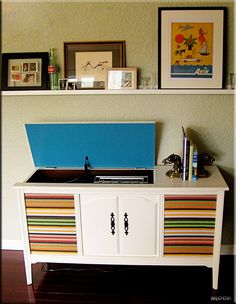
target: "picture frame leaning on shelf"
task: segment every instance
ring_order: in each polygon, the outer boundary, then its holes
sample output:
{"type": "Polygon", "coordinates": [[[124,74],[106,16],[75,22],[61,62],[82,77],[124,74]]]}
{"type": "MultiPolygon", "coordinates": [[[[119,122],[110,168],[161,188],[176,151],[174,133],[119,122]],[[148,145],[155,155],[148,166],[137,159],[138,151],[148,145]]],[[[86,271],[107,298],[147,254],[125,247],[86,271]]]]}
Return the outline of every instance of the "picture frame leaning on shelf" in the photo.
{"type": "Polygon", "coordinates": [[[65,78],[72,79],[76,79],[77,83],[77,87],[80,89],[105,89],[106,76],[106,72],[107,68],[122,67],[126,67],[125,45],[125,41],[101,41],[93,42],[90,41],[86,42],[64,42],[64,64],[65,78]]]}
{"type": "Polygon", "coordinates": [[[2,80],[1,85],[3,91],[8,91],[31,90],[48,90],[48,52],[33,52],[31,53],[2,53],[2,80]]]}
{"type": "Polygon", "coordinates": [[[226,11],[226,7],[164,7],[158,9],[158,41],[159,45],[158,48],[159,52],[158,57],[158,85],[159,89],[222,89],[223,87],[225,31],[226,11]]]}

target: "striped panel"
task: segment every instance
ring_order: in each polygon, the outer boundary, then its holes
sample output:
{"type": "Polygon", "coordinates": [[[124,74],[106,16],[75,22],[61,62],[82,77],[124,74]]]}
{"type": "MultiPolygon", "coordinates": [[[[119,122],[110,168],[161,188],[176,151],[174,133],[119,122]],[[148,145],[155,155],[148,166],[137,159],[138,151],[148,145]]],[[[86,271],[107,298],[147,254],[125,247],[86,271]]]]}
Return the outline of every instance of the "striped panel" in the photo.
{"type": "Polygon", "coordinates": [[[36,253],[40,252],[49,253],[77,253],[76,225],[75,218],[74,199],[74,195],[54,194],[25,194],[25,203],[27,219],[29,239],[30,245],[31,253],[36,253]]]}
{"type": "Polygon", "coordinates": [[[164,256],[173,255],[213,255],[214,233],[215,227],[216,205],[217,195],[166,195],[164,198],[164,256]]]}
{"type": "Polygon", "coordinates": [[[44,208],[42,207],[48,208],[52,207],[53,208],[74,208],[74,200],[73,195],[64,195],[36,194],[25,194],[25,199],[26,207],[30,207],[37,208],[37,207],[44,208]]]}

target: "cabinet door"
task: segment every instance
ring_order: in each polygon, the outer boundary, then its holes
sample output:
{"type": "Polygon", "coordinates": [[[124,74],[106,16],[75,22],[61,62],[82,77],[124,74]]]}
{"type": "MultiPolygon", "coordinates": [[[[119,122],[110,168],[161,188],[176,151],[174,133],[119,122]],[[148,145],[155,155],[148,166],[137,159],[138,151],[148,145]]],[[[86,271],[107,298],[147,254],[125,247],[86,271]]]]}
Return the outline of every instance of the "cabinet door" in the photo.
{"type": "Polygon", "coordinates": [[[75,218],[74,195],[68,194],[53,194],[31,193],[27,193],[25,196],[25,203],[29,240],[31,253],[36,253],[40,252],[49,253],[77,253],[76,225],[75,218]]]}
{"type": "Polygon", "coordinates": [[[184,256],[193,255],[212,255],[213,251],[215,227],[216,208],[217,196],[215,195],[208,195],[204,194],[194,195],[183,195],[164,195],[164,256],[173,255],[186,255],[184,256]]]}
{"type": "Polygon", "coordinates": [[[91,195],[81,195],[81,206],[82,224],[83,246],[83,250],[85,255],[97,255],[118,254],[118,217],[117,219],[118,200],[117,196],[113,195],[91,195]]]}
{"type": "Polygon", "coordinates": [[[129,255],[152,255],[156,254],[157,240],[157,196],[132,196],[127,195],[123,196],[119,196],[119,218],[120,254],[129,255]]]}

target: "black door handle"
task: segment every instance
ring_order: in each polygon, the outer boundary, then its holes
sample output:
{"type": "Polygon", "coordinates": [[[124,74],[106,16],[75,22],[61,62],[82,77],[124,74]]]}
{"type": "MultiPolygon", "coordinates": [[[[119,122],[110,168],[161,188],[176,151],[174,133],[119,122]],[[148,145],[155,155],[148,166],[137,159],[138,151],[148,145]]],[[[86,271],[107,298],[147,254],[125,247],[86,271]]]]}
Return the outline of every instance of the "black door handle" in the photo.
{"type": "Polygon", "coordinates": [[[112,212],[110,216],[112,217],[110,218],[111,224],[111,232],[113,236],[115,233],[115,216],[113,212],[112,212]]]}
{"type": "Polygon", "coordinates": [[[126,235],[128,235],[129,231],[128,233],[129,227],[128,219],[128,215],[126,212],[124,215],[124,230],[126,235]]]}

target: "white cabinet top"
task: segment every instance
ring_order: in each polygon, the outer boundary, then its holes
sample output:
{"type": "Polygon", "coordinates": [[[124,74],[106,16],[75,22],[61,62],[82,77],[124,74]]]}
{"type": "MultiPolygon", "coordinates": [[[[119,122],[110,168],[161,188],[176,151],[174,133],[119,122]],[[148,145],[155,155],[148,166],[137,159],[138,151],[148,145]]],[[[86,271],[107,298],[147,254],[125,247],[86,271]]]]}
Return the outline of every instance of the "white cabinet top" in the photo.
{"type": "Polygon", "coordinates": [[[195,181],[184,181],[180,178],[171,178],[167,176],[166,177],[166,172],[172,168],[172,166],[157,166],[155,169],[156,176],[155,177],[155,182],[154,186],[158,188],[176,188],[174,189],[179,188],[180,190],[187,189],[198,189],[203,188],[201,189],[215,188],[223,190],[228,190],[228,187],[219,170],[216,166],[210,166],[204,167],[209,171],[210,175],[208,178],[199,178],[195,181]]]}

